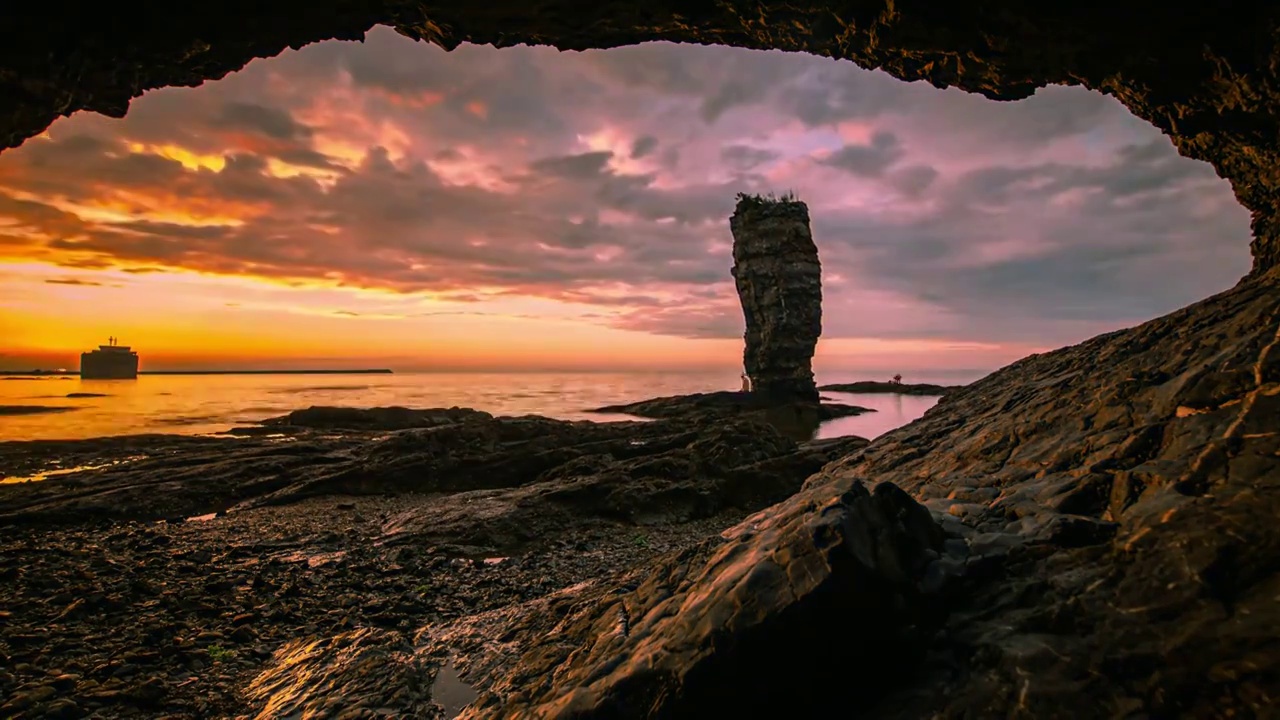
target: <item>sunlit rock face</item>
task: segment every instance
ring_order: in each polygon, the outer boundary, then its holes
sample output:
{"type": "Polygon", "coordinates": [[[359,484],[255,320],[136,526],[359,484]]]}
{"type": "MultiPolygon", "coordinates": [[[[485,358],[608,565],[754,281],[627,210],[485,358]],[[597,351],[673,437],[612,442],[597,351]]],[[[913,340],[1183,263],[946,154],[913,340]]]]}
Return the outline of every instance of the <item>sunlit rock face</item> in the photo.
{"type": "Polygon", "coordinates": [[[817,402],[819,398],[811,363],[822,327],[821,269],[817,248],[811,235],[808,208],[803,202],[790,199],[775,200],[742,195],[730,221],[733,238],[733,275],[745,318],[744,364],[755,394],[772,403],[817,402]]]}
{"type": "Polygon", "coordinates": [[[568,604],[522,613],[493,630],[489,642],[450,646],[467,655],[471,682],[486,689],[465,718],[713,717],[707,697],[716,697],[729,717],[983,718],[1265,717],[1280,690],[1280,603],[1280,492],[1280,295],[1272,279],[1262,278],[1149,323],[1020,361],[946,397],[919,421],[881,437],[811,477],[801,492],[749,519],[699,554],[671,555],[629,575],[603,578],[568,604]],[[510,639],[500,659],[488,649],[510,639]]]}

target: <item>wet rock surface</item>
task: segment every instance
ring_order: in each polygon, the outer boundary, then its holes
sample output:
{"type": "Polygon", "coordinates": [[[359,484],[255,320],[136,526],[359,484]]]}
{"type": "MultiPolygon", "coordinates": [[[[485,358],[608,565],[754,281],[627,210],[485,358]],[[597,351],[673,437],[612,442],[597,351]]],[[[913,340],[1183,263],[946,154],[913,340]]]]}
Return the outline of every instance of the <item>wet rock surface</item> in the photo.
{"type": "Polygon", "coordinates": [[[922,396],[944,396],[965,386],[948,386],[924,383],[897,383],[873,381],[858,381],[860,382],[830,384],[819,386],[818,389],[822,391],[851,393],[876,394],[880,393],[922,396]]]}
{"type": "Polygon", "coordinates": [[[647,529],[604,523],[544,537],[540,546],[512,556],[466,555],[426,541],[383,544],[391,517],[431,504],[428,498],[317,498],[289,506],[264,508],[181,524],[132,522],[45,530],[33,527],[5,528],[0,544],[0,716],[7,718],[84,717],[277,718],[304,707],[314,712],[325,706],[357,714],[389,706],[397,717],[434,717],[430,678],[441,663],[430,658],[404,668],[396,663],[423,624],[447,622],[526,601],[703,540],[742,516],[732,513],[674,526],[647,529]],[[328,652],[319,678],[297,676],[304,662],[328,652]],[[255,681],[261,675],[289,678],[283,685],[255,681]],[[376,638],[377,655],[354,652],[376,638]]]}
{"type": "MultiPolygon", "coordinates": [[[[40,525],[84,509],[44,495],[39,485],[74,482],[120,490],[125,466],[31,484],[23,491],[43,501],[19,511],[8,493],[0,573],[6,713],[32,717],[97,708],[101,716],[230,713],[275,717],[337,708],[434,716],[434,682],[476,693],[463,717],[703,717],[715,712],[816,714],[854,711],[865,717],[1264,717],[1279,691],[1280,500],[1273,488],[1280,470],[1280,294],[1266,277],[1137,328],[1028,358],[952,394],[918,421],[869,443],[851,439],[796,444],[765,425],[740,418],[593,424],[455,414],[455,420],[394,431],[295,428],[281,436],[217,440],[221,448],[137,461],[132,467],[168,478],[187,462],[204,468],[192,477],[234,488],[263,473],[252,458],[282,451],[306,458],[280,487],[257,487],[226,515],[207,522],[40,525]],[[153,637],[183,652],[148,656],[153,637]]],[[[123,493],[102,502],[144,516],[155,507],[123,493]]],[[[197,507],[178,486],[152,485],[197,507]]]]}
{"type": "Polygon", "coordinates": [[[823,421],[876,411],[872,409],[833,402],[791,402],[776,404],[757,393],[722,391],[717,392],[655,398],[632,403],[595,408],[589,412],[630,415],[643,418],[711,421],[717,419],[745,419],[767,424],[794,440],[803,441],[811,439],[823,421]]]}
{"type": "MultiPolygon", "coordinates": [[[[209,437],[154,434],[71,440],[0,441],[0,478],[17,479],[52,472],[60,473],[79,468],[99,468],[140,458],[223,446],[224,440],[209,437]]],[[[0,497],[5,490],[0,487],[0,497]]]]}
{"type": "Polygon", "coordinates": [[[465,717],[700,717],[711,711],[699,682],[712,685],[723,709],[743,698],[759,709],[803,703],[803,714],[853,712],[865,717],[1265,717],[1280,690],[1280,607],[1273,601],[1280,586],[1280,500],[1273,487],[1280,471],[1280,297],[1272,281],[1252,282],[1151,323],[1024,360],[955,393],[915,423],[888,434],[810,477],[803,491],[730,530],[724,541],[655,561],[629,580],[619,577],[560,601],[534,606],[488,631],[525,639],[503,657],[462,647],[463,677],[486,689],[465,717]],[[849,650],[834,666],[848,671],[842,683],[878,678],[852,694],[805,660],[832,646],[849,650]],[[834,606],[808,605],[799,627],[787,626],[792,601],[826,582],[842,589],[834,606]],[[864,646],[891,671],[888,678],[867,674],[864,646]],[[854,510],[861,501],[884,497],[893,512],[854,510]],[[895,612],[851,612],[891,598],[895,612]],[[872,550],[861,554],[849,528],[860,528],[872,550]],[[811,542],[828,549],[815,562],[811,542]],[[752,645],[757,631],[771,640],[752,645]]]}
{"type": "Polygon", "coordinates": [[[943,615],[943,584],[924,585],[943,548],[944,535],[925,509],[892,485],[882,484],[873,492],[854,482],[833,497],[827,489],[801,494],[726,531],[723,542],[708,542],[663,558],[655,567],[598,583],[541,612],[526,612],[508,631],[518,650],[513,672],[495,669],[502,664],[489,648],[453,643],[472,682],[487,689],[461,716],[465,718],[584,717],[806,717],[834,706],[831,687],[868,704],[905,680],[943,615]],[[832,662],[837,647],[842,661],[832,662]]]}
{"type": "MultiPolygon", "coordinates": [[[[266,420],[261,425],[268,428],[291,429],[295,428],[341,430],[398,430],[412,428],[425,428],[446,425],[466,420],[482,420],[493,419],[490,414],[466,408],[432,409],[413,409],[401,407],[363,408],[314,406],[291,412],[287,415],[266,420]]],[[[246,429],[241,429],[241,434],[250,434],[246,429]]]]}
{"type": "MultiPolygon", "coordinates": [[[[106,460],[113,442],[119,454],[148,453],[116,466],[0,488],[0,609],[0,715],[7,717],[278,717],[339,706],[352,717],[390,707],[399,716],[436,717],[431,679],[448,659],[427,651],[423,628],[517,606],[658,556],[698,545],[748,514],[787,497],[824,464],[867,444],[856,438],[797,444],[764,425],[748,422],[569,423],[537,417],[497,418],[475,411],[376,409],[354,413],[314,407],[264,424],[277,433],[241,438],[117,438],[55,444],[106,460]],[[335,425],[357,425],[364,430],[334,430],[335,425]]],[[[32,443],[3,443],[0,456],[31,454],[32,443]]]]}
{"type": "Polygon", "coordinates": [[[901,717],[945,711],[944,716],[1023,714],[1028,717],[1264,717],[1280,690],[1280,643],[1270,628],[1280,622],[1275,592],[1280,588],[1280,497],[1274,488],[1280,477],[1280,297],[1273,277],[1241,286],[1134,329],[1111,333],[1070,348],[1030,357],[946,397],[918,422],[880,437],[863,454],[828,467],[808,483],[812,488],[848,476],[895,482],[922,502],[969,546],[967,565],[987,576],[956,609],[935,652],[936,676],[886,701],[881,715],[901,717]]]}
{"type": "Polygon", "coordinates": [[[799,402],[816,404],[819,399],[812,370],[812,360],[822,328],[821,266],[810,229],[808,207],[802,202],[787,198],[777,199],[740,195],[730,225],[733,238],[733,276],[745,319],[744,368],[751,381],[752,393],[766,403],[776,405],[799,402]]]}
{"type": "MultiPolygon", "coordinates": [[[[35,455],[60,449],[70,458],[107,465],[38,482],[0,485],[0,523],[74,523],[97,519],[172,520],[205,513],[291,503],[307,497],[505,490],[482,499],[487,503],[519,504],[534,502],[569,513],[589,506],[624,517],[705,512],[725,500],[767,504],[783,498],[839,451],[865,446],[866,440],[852,437],[836,446],[824,443],[798,445],[766,424],[741,419],[729,422],[706,418],[657,422],[565,422],[536,416],[496,418],[486,413],[457,409],[422,410],[313,408],[264,422],[262,430],[235,438],[148,436],[62,442],[0,443],[0,455],[6,467],[31,466],[35,455]]],[[[456,522],[468,523],[462,512],[456,522]]]]}
{"type": "MultiPolygon", "coordinates": [[[[186,459],[229,488],[253,457],[285,447],[309,459],[281,487],[257,488],[227,514],[207,522],[34,525],[21,514],[52,521],[66,501],[7,511],[0,584],[6,713],[34,717],[95,707],[102,714],[218,716],[225,708],[263,717],[341,710],[434,716],[434,683],[475,693],[463,717],[703,717],[713,714],[856,712],[865,717],[1265,717],[1279,689],[1280,500],[1272,487],[1280,475],[1280,292],[1265,277],[1143,326],[1021,361],[953,394],[914,423],[876,439],[794,443],[767,426],[739,418],[594,424],[459,414],[453,422],[392,431],[297,428],[279,436],[217,441],[249,453],[226,467],[195,452],[186,459]],[[154,636],[180,654],[146,655],[154,636]]],[[[133,465],[167,477],[184,465],[180,453],[133,465]]],[[[79,483],[119,485],[123,467],[83,474],[79,483]]]]}

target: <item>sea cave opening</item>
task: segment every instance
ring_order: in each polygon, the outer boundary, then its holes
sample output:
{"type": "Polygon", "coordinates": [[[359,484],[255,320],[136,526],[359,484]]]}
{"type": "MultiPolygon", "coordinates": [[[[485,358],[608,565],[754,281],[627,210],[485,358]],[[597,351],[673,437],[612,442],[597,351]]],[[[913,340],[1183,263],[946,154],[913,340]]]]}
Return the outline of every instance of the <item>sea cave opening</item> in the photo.
{"type": "MultiPolygon", "coordinates": [[[[497,49],[465,44],[450,53],[377,26],[363,42],[329,41],[259,60],[215,83],[147,92],[122,119],[80,112],[0,156],[9,252],[11,365],[56,368],[108,327],[147,346],[150,369],[301,367],[318,362],[446,373],[527,371],[578,376],[615,372],[647,378],[603,399],[616,402],[733,386],[744,323],[733,283],[728,221],[736,194],[794,191],[807,203],[823,269],[823,333],[814,364],[821,382],[840,383],[905,373],[908,380],[946,385],[969,382],[1014,360],[1148,320],[1228,287],[1248,271],[1248,216],[1208,164],[1179,156],[1169,139],[1109,97],[1078,87],[1047,86],[1023,101],[999,102],[807,54],[656,42],[608,50],[562,52],[541,45],[497,49]],[[177,330],[199,317],[200,332],[177,330]]],[[[920,415],[934,400],[895,396],[875,413],[828,423],[825,435],[880,434],[920,415]]],[[[461,380],[448,388],[456,397],[416,396],[417,403],[485,402],[495,412],[548,412],[536,396],[472,397],[461,380]]],[[[362,388],[303,382],[280,392],[357,401],[362,388]]]]}
{"type": "Polygon", "coordinates": [[[1095,10],[1016,7],[993,1],[980,10],[888,4],[703,7],[683,16],[666,8],[562,5],[542,11],[348,2],[291,16],[277,9],[199,7],[163,27],[120,10],[41,24],[41,12],[0,29],[0,138],[0,237],[6,334],[35,340],[2,357],[48,363],[76,323],[163,318],[117,331],[162,337],[174,367],[252,359],[281,367],[346,351],[396,360],[407,342],[469,361],[395,388],[361,380],[279,382],[251,410],[261,418],[320,400],[437,408],[311,409],[215,437],[201,431],[254,381],[188,382],[156,394],[184,432],[140,435],[117,418],[93,426],[94,409],[131,403],[125,384],[100,393],[65,392],[51,376],[13,378],[29,407],[54,407],[119,439],[0,442],[0,458],[29,482],[0,483],[0,604],[13,608],[0,635],[2,713],[109,713],[284,716],[333,709],[456,717],[702,717],[718,711],[856,713],[865,717],[1262,714],[1279,691],[1275,642],[1280,458],[1280,310],[1276,271],[1274,9],[1203,9],[1175,16],[1141,2],[1095,10]],[[895,364],[856,372],[921,379],[959,356],[983,367],[924,415],[872,442],[851,436],[800,442],[736,417],[583,424],[525,414],[552,394],[589,404],[565,375],[587,376],[590,357],[625,366],[656,396],[682,363],[732,380],[741,341],[724,226],[737,192],[794,192],[807,203],[824,270],[824,342],[816,366],[880,354],[895,364]],[[502,352],[521,354],[539,374],[477,390],[481,370],[505,370],[502,352]],[[506,401],[503,418],[441,402],[440,388],[467,403],[506,401]],[[439,384],[446,371],[466,369],[468,382],[439,384]]]}

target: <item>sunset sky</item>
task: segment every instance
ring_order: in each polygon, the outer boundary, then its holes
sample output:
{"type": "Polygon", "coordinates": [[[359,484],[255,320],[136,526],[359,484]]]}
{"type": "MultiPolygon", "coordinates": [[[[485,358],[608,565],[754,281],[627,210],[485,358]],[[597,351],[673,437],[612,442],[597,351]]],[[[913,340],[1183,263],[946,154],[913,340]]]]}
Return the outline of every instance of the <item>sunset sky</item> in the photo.
{"type": "Polygon", "coordinates": [[[729,221],[737,192],[793,191],[808,203],[824,269],[824,328],[817,368],[994,368],[1022,356],[1145,320],[1230,286],[1248,269],[1248,216],[1208,165],[1178,157],[1169,140],[1109,98],[1077,88],[1048,87],[1022,103],[999,103],[810,56],[661,43],[584,53],[464,46],[450,53],[379,28],[362,43],[328,42],[253,62],[243,71],[199,88],[156,90],[135,101],[125,120],[79,113],[0,157],[0,368],[77,367],[79,353],[115,335],[141,349],[143,369],[385,366],[412,369],[534,369],[731,368],[741,361],[742,318],[732,284],[729,221]]]}

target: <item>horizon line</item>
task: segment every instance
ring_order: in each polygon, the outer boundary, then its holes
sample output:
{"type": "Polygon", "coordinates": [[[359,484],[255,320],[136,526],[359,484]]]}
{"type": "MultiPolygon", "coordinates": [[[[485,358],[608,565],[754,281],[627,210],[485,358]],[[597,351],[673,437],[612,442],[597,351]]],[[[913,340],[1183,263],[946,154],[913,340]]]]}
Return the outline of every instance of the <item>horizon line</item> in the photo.
{"type": "MultiPolygon", "coordinates": [[[[386,368],[324,369],[307,368],[299,369],[207,369],[140,370],[137,375],[262,375],[387,374],[563,374],[570,373],[593,374],[651,374],[728,373],[741,371],[728,366],[721,367],[694,366],[665,368],[554,367],[472,368],[427,368],[417,367],[398,370],[386,368]]],[[[887,368],[850,368],[815,370],[814,376],[853,373],[869,375],[898,372],[931,375],[971,375],[984,376],[993,372],[993,368],[927,368],[909,367],[887,368]]],[[[80,370],[0,369],[0,376],[33,377],[37,376],[74,377],[81,375],[80,370]]]]}
{"type": "MultiPolygon", "coordinates": [[[[185,370],[160,370],[138,371],[137,375],[214,375],[237,374],[394,374],[393,369],[383,368],[360,369],[207,369],[185,370]]],[[[11,376],[78,376],[82,374],[82,370],[18,370],[12,371],[0,370],[0,374],[11,376]]]]}

